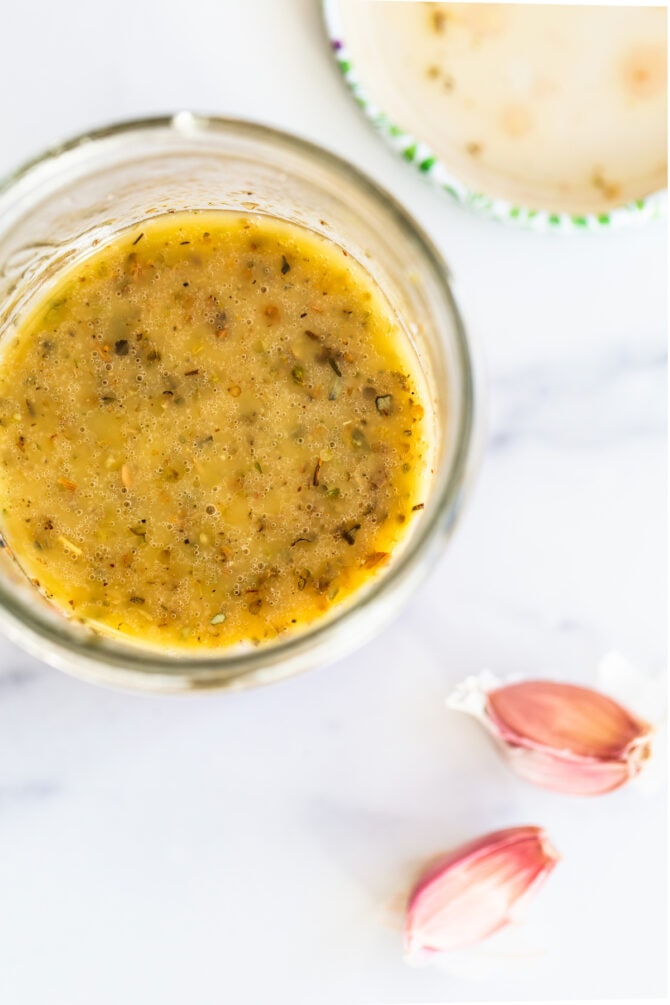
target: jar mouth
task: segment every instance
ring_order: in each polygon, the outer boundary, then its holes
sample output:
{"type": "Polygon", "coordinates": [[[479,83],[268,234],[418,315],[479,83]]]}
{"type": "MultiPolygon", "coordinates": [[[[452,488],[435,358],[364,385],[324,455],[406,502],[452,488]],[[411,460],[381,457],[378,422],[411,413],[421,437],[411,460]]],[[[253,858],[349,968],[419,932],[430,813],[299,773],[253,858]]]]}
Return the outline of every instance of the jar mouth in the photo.
{"type": "Polygon", "coordinates": [[[125,121],[84,133],[48,150],[0,180],[0,213],[20,201],[34,210],[36,197],[53,178],[62,183],[93,162],[93,151],[107,143],[131,143],[136,152],[141,137],[149,141],[160,134],[188,146],[218,135],[257,143],[275,155],[285,151],[308,165],[322,166],[334,176],[358,191],[402,232],[439,289],[451,321],[455,377],[460,389],[457,406],[451,417],[456,432],[447,470],[436,470],[431,481],[426,512],[417,519],[410,540],[393,562],[346,605],[292,635],[242,651],[225,648],[199,652],[150,649],[104,635],[77,637],[68,618],[50,618],[21,601],[15,589],[0,576],[0,614],[6,633],[28,650],[61,669],[107,685],[146,690],[179,691],[218,687],[239,687],[278,679],[319,662],[314,653],[325,653],[329,663],[373,636],[387,619],[381,618],[380,601],[395,592],[409,595],[437,555],[459,516],[477,458],[475,398],[478,368],[450,284],[448,268],[436,246],[396,199],[346,160],[298,136],[259,123],[182,111],[171,115],[125,121]]]}

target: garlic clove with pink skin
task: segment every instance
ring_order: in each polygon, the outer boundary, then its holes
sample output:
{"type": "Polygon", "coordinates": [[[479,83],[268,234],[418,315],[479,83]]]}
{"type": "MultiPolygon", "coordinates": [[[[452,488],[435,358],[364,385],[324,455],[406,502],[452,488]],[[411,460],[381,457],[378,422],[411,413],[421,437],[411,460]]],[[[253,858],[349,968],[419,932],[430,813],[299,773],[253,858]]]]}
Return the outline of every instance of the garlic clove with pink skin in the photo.
{"type": "Polygon", "coordinates": [[[409,899],[404,934],[406,962],[417,965],[429,963],[435,955],[454,952],[482,941],[518,917],[520,909],[553,869],[559,858],[542,829],[534,826],[522,826],[491,833],[460,847],[441,859],[420,878],[409,899]]]}
{"type": "Polygon", "coordinates": [[[544,788],[575,795],[597,795],[616,789],[638,775],[651,753],[653,728],[606,695],[591,689],[575,685],[534,679],[504,686],[492,687],[470,678],[446,701],[450,708],[468,712],[478,718],[495,740],[516,772],[525,779],[544,788]]]}

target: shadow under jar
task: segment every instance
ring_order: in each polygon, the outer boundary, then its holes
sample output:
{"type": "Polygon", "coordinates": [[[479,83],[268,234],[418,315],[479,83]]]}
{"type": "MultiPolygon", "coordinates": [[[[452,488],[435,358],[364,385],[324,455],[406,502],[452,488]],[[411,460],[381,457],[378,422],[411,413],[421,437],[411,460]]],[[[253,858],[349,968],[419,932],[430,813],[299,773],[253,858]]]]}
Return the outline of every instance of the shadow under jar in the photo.
{"type": "MultiPolygon", "coordinates": [[[[0,621],[8,637],[51,665],[97,683],[139,690],[175,692],[212,687],[237,687],[274,681],[294,672],[333,661],[360,646],[387,624],[438,558],[460,512],[476,459],[473,357],[450,289],[447,268],[434,247],[404,210],[370,180],[342,160],[302,140],[259,125],[180,112],[172,117],[119,124],[78,138],[24,166],[0,185],[0,369],[7,364],[7,350],[22,322],[69,271],[133,227],[168,214],[225,210],[260,218],[268,217],[304,228],[334,244],[361,265],[383,297],[414,356],[423,381],[423,400],[430,432],[430,462],[423,504],[387,561],[356,590],[309,623],[255,645],[249,639],[218,647],[174,647],[103,629],[93,621],[67,614],[24,572],[21,558],[3,536],[0,551],[0,621]]],[[[6,517],[7,498],[1,498],[0,532],[6,517]]]]}

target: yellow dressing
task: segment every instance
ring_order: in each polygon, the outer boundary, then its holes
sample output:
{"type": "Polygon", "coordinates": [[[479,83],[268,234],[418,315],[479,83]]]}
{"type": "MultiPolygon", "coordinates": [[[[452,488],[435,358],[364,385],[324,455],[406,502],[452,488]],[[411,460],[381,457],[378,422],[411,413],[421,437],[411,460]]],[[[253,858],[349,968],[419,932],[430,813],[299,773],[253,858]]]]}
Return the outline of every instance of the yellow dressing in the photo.
{"type": "Polygon", "coordinates": [[[63,611],[109,632],[120,632],[159,647],[225,646],[245,641],[259,642],[302,629],[364,585],[384,567],[422,505],[431,460],[423,380],[411,346],[382,294],[362,267],[337,246],[303,228],[271,218],[218,211],[164,215],[126,232],[69,270],[21,322],[0,363],[0,499],[3,536],[27,575],[63,611]]]}

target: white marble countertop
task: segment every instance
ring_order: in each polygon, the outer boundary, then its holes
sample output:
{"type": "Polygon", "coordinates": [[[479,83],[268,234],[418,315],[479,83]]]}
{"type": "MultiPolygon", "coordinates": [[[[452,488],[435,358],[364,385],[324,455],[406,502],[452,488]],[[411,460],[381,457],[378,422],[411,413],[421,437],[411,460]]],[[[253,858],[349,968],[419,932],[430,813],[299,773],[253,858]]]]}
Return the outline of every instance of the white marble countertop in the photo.
{"type": "Polygon", "coordinates": [[[454,207],[385,148],[354,105],[334,69],[313,0],[223,2],[86,4],[81,0],[61,0],[49,6],[10,4],[4,12],[0,91],[4,123],[0,172],[66,136],[106,121],[186,107],[250,117],[301,133],[349,157],[403,201],[445,251],[470,330],[483,344],[490,377],[490,436],[479,479],[466,516],[438,567],[392,628],[357,654],[336,665],[263,690],[188,698],[140,697],[99,689],[53,671],[0,640],[0,999],[7,1005],[161,1005],[389,1003],[566,998],[657,997],[663,996],[665,799],[630,789],[585,801],[535,790],[507,772],[473,722],[446,712],[443,699],[453,683],[482,668],[592,682],[596,663],[610,648],[657,672],[665,661],[665,226],[567,240],[512,231],[454,207]],[[544,823],[564,858],[529,913],[528,927],[544,950],[525,971],[479,983],[403,964],[398,933],[387,922],[387,904],[404,892],[420,861],[481,832],[516,823],[544,823]]]}

